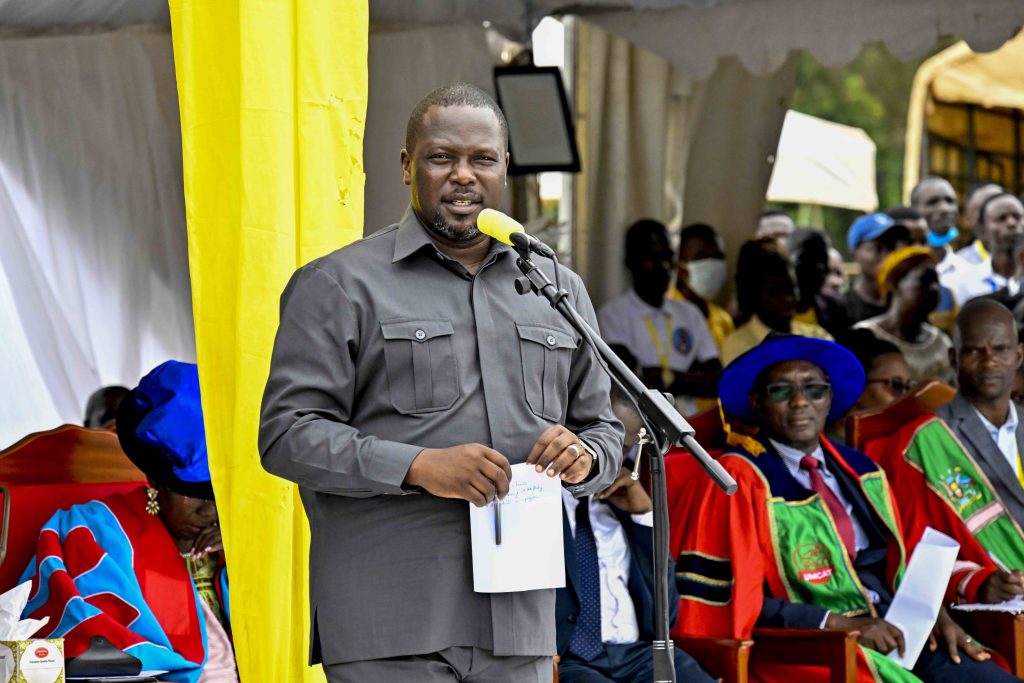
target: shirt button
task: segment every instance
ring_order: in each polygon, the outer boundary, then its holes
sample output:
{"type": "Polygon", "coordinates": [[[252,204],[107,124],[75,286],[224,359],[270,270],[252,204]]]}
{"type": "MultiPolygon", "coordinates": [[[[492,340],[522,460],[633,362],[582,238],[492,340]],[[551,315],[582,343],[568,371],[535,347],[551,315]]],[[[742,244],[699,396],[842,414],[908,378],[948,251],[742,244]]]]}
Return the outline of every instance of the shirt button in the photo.
{"type": "Polygon", "coordinates": [[[426,335],[425,331],[421,329],[417,329],[414,333],[414,335],[417,340],[421,340],[425,339],[426,335]]]}
{"type": "Polygon", "coordinates": [[[547,344],[551,346],[555,346],[557,340],[556,340],[554,336],[550,335],[549,334],[546,338],[546,340],[547,344]]]}

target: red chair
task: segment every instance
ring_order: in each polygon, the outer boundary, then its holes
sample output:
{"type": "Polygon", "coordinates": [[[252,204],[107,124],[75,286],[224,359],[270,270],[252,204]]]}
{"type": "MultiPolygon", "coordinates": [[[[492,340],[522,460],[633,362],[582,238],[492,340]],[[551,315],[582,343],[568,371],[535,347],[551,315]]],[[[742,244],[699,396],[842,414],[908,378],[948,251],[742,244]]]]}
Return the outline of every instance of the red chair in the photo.
{"type": "Polygon", "coordinates": [[[955,389],[937,380],[928,380],[897,401],[885,407],[860,411],[850,414],[845,421],[847,442],[851,447],[864,452],[867,443],[875,439],[888,436],[901,427],[951,401],[956,393],[955,389]]]}
{"type": "Polygon", "coordinates": [[[39,530],[55,511],[145,484],[146,479],[121,450],[116,434],[105,430],[88,429],[73,425],[64,425],[55,429],[30,435],[0,453],[0,494],[3,498],[3,517],[0,529],[0,593],[15,585],[34,554],[39,530]]]}

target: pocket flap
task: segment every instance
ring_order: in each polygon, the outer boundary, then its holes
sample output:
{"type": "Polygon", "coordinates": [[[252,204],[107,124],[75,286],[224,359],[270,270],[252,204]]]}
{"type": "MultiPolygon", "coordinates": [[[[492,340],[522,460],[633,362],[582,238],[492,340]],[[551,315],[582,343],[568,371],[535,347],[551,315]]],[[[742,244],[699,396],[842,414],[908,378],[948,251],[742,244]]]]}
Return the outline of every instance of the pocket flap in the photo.
{"type": "Polygon", "coordinates": [[[521,339],[533,342],[548,348],[566,348],[573,349],[577,347],[577,343],[574,338],[562,330],[539,325],[525,324],[516,323],[517,330],[521,339]]]}
{"type": "Polygon", "coordinates": [[[421,342],[440,336],[452,335],[454,331],[452,324],[449,320],[442,319],[424,320],[415,320],[401,319],[380,322],[383,337],[387,340],[407,340],[421,342]]]}

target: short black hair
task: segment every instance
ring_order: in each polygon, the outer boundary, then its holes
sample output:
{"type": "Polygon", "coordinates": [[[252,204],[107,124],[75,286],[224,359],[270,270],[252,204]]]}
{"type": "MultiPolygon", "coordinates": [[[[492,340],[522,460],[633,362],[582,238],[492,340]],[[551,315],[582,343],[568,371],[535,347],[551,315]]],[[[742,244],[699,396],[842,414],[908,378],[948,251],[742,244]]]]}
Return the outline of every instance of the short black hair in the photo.
{"type": "Polygon", "coordinates": [[[983,181],[972,184],[967,191],[964,198],[965,204],[968,204],[976,193],[988,187],[995,187],[1004,190],[1003,186],[996,182],[992,181],[983,181]]]}
{"type": "Polygon", "coordinates": [[[423,118],[430,106],[445,107],[465,106],[490,109],[497,119],[506,151],[508,147],[508,125],[503,113],[495,101],[486,91],[475,85],[463,82],[457,82],[442,86],[432,91],[420,100],[411,112],[406,128],[405,147],[406,151],[412,154],[416,144],[417,135],[423,118]]]}
{"type": "Polygon", "coordinates": [[[1016,331],[1018,326],[1012,312],[1002,303],[994,299],[982,296],[972,299],[965,303],[958,313],[955,319],[952,332],[952,339],[955,350],[958,356],[962,343],[963,329],[973,321],[974,316],[986,312],[991,312],[1005,318],[1016,331]]]}
{"type": "Polygon", "coordinates": [[[912,207],[900,205],[892,207],[884,212],[897,223],[901,221],[916,221],[924,218],[923,214],[918,210],[912,207]]]}
{"type": "Polygon", "coordinates": [[[892,353],[902,353],[896,345],[888,341],[880,339],[870,330],[865,328],[848,330],[836,340],[854,355],[863,367],[865,374],[869,374],[875,361],[880,356],[892,353]]]}
{"type": "Polygon", "coordinates": [[[1020,201],[1014,193],[1004,191],[993,195],[985,200],[981,205],[979,209],[978,220],[979,224],[984,224],[985,216],[988,206],[994,201],[1006,197],[1011,197],[1020,201]]]}
{"type": "Polygon", "coordinates": [[[83,422],[83,426],[90,428],[100,428],[116,418],[117,410],[121,402],[128,394],[130,390],[124,386],[116,385],[110,385],[101,388],[92,393],[87,400],[83,422]]]}
{"type": "Polygon", "coordinates": [[[737,301],[742,317],[749,317],[756,312],[762,284],[767,277],[783,275],[793,280],[795,289],[795,278],[790,260],[783,254],[774,238],[760,238],[745,242],[741,247],[738,255],[735,280],[737,301]]]}
{"type": "Polygon", "coordinates": [[[649,248],[651,236],[655,236],[664,240],[665,244],[668,244],[667,230],[664,224],[654,219],[646,218],[634,222],[626,232],[625,241],[625,261],[627,266],[635,262],[642,253],[649,248]]]}
{"type": "Polygon", "coordinates": [[[797,227],[786,239],[786,246],[791,259],[795,261],[797,256],[807,249],[816,249],[825,253],[831,248],[831,241],[826,233],[819,229],[807,227],[797,227]]]}
{"type": "Polygon", "coordinates": [[[712,226],[702,223],[695,223],[687,226],[682,229],[679,236],[678,255],[681,259],[685,244],[690,240],[697,239],[707,240],[717,245],[721,248],[724,246],[721,241],[721,238],[712,226]]]}
{"type": "Polygon", "coordinates": [[[920,198],[920,190],[925,183],[940,181],[949,183],[948,179],[935,175],[929,175],[919,180],[912,190],[910,196],[911,205],[918,205],[920,198]]]}

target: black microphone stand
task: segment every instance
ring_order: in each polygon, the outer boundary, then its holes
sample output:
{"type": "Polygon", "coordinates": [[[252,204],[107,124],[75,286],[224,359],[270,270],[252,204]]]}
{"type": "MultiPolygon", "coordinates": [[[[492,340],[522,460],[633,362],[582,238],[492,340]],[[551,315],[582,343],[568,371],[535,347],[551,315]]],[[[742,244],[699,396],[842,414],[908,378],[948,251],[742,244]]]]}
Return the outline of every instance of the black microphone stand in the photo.
{"type": "Polygon", "coordinates": [[[565,290],[559,290],[531,260],[529,247],[513,245],[518,255],[517,264],[523,275],[515,280],[516,291],[522,295],[531,291],[547,299],[553,308],[562,315],[604,361],[604,367],[634,401],[646,423],[653,427],[654,448],[646,449],[649,454],[654,524],[655,639],[652,644],[654,668],[654,683],[676,683],[673,648],[671,640],[668,597],[669,533],[667,490],[664,468],[664,456],[672,445],[681,444],[694,456],[714,482],[729,495],[735,492],[737,484],[718,462],[712,459],[694,438],[694,430],[662,392],[646,388],[636,375],[628,368],[573,307],[565,290]]]}

